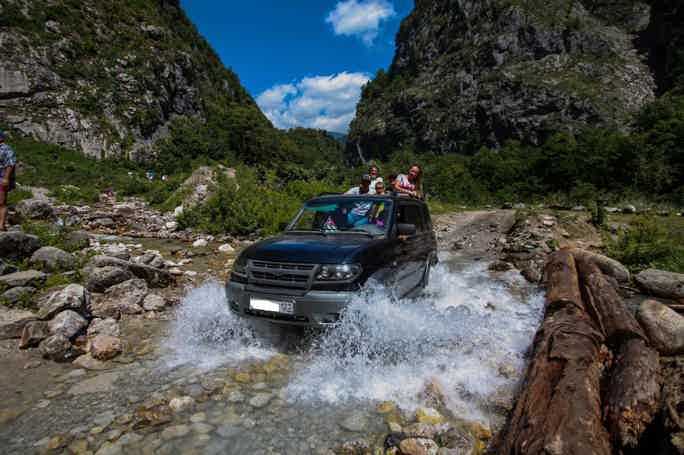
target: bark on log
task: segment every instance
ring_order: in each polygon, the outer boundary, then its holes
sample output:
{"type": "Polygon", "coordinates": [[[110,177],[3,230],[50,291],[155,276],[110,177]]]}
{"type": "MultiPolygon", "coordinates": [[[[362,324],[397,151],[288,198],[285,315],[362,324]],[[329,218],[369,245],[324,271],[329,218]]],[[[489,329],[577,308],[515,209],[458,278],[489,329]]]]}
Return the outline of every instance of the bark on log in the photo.
{"type": "Polygon", "coordinates": [[[627,309],[615,286],[605,277],[597,265],[593,261],[576,257],[582,288],[585,306],[606,337],[606,343],[613,348],[619,348],[620,344],[628,339],[637,338],[648,340],[636,319],[627,309]]]}
{"type": "Polygon", "coordinates": [[[659,408],[660,400],[660,362],[658,353],[653,349],[648,347],[643,340],[634,338],[626,341],[621,347],[615,359],[608,392],[605,402],[604,411],[604,420],[616,447],[625,447],[636,448],[643,433],[654,417],[659,408]]]}
{"type": "Polygon", "coordinates": [[[549,455],[596,454],[609,455],[611,451],[609,436],[602,423],[601,414],[600,387],[601,363],[598,356],[604,337],[587,315],[574,305],[569,304],[564,307],[547,315],[534,340],[534,355],[527,372],[525,382],[506,430],[502,434],[496,453],[506,454],[549,455]]]}
{"type": "Polygon", "coordinates": [[[570,251],[573,255],[576,261],[586,261],[595,263],[606,276],[613,278],[621,285],[625,285],[629,283],[631,279],[631,275],[628,269],[618,261],[603,255],[589,251],[577,248],[570,248],[566,250],[570,251]]]}
{"type": "Polygon", "coordinates": [[[568,304],[574,305],[581,310],[585,309],[582,301],[576,264],[573,255],[568,250],[560,250],[550,255],[545,266],[544,272],[547,291],[546,296],[546,311],[553,311],[558,308],[561,308],[568,304]]]}

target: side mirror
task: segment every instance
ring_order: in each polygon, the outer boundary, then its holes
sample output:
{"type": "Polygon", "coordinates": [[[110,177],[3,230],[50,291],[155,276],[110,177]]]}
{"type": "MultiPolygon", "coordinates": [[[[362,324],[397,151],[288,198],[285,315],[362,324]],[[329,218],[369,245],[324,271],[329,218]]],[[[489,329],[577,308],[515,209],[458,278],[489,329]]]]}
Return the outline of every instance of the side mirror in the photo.
{"type": "Polygon", "coordinates": [[[280,222],[278,226],[279,231],[285,231],[289,224],[288,222],[280,222]]]}
{"type": "Polygon", "coordinates": [[[397,226],[397,233],[399,236],[403,236],[410,237],[415,235],[416,233],[416,225],[414,224],[400,223],[397,226]]]}

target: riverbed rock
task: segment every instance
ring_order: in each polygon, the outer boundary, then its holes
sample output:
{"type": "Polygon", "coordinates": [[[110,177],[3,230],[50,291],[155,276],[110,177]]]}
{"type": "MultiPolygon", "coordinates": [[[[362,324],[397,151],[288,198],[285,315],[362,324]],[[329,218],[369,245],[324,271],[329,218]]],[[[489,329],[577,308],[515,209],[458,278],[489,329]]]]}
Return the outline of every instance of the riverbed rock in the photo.
{"type": "Polygon", "coordinates": [[[123,349],[121,339],[117,337],[106,335],[97,335],[90,340],[90,354],[94,359],[104,361],[112,359],[121,353],[123,349]]]}
{"type": "MultiPolygon", "coordinates": [[[[270,402],[273,397],[272,393],[258,393],[249,400],[249,405],[255,408],[261,408],[265,406],[270,402]]],[[[349,430],[352,431],[354,430],[349,430]]]]}
{"type": "Polygon", "coordinates": [[[166,266],[163,257],[158,254],[149,252],[134,258],[133,261],[138,264],[146,265],[155,268],[160,269],[164,269],[166,266]]]}
{"type": "Polygon", "coordinates": [[[17,287],[33,287],[37,288],[42,286],[45,282],[47,275],[42,272],[34,270],[29,270],[12,273],[7,275],[0,276],[0,286],[4,286],[8,288],[17,287]]]}
{"type": "Polygon", "coordinates": [[[56,315],[48,324],[49,332],[52,334],[59,334],[63,335],[67,338],[70,339],[83,330],[88,324],[87,320],[73,310],[65,310],[56,315]]]}
{"type": "Polygon", "coordinates": [[[89,269],[87,273],[86,284],[87,289],[92,292],[104,292],[110,287],[123,282],[129,280],[133,277],[132,273],[127,269],[114,266],[102,266],[89,269]]]}
{"type": "Polygon", "coordinates": [[[218,247],[218,251],[225,254],[233,253],[236,250],[229,244],[224,244],[218,247]]]}
{"type": "Polygon", "coordinates": [[[74,269],[76,265],[76,259],[73,255],[55,247],[47,246],[41,248],[34,252],[29,262],[34,266],[42,270],[49,272],[55,272],[66,271],[74,269]]]}
{"type": "Polygon", "coordinates": [[[45,338],[39,345],[39,350],[44,358],[60,362],[67,361],[75,357],[75,354],[72,348],[72,345],[67,337],[58,333],[45,338]]]}
{"type": "Polygon", "coordinates": [[[399,448],[403,455],[437,455],[439,447],[434,440],[423,438],[408,438],[401,441],[399,448]]]}
{"type": "Polygon", "coordinates": [[[48,337],[50,333],[47,322],[43,321],[30,321],[23,327],[19,348],[24,349],[37,346],[41,341],[48,337]]]}
{"type": "Polygon", "coordinates": [[[16,305],[20,305],[25,303],[29,303],[32,297],[36,292],[36,288],[28,286],[29,287],[15,287],[10,289],[6,291],[0,295],[0,303],[3,302],[8,305],[12,306],[16,305]]]}
{"type": "Polygon", "coordinates": [[[90,238],[89,234],[85,231],[80,230],[76,230],[71,232],[66,235],[64,242],[65,246],[70,250],[79,250],[90,247],[90,238]]]}
{"type": "Polygon", "coordinates": [[[181,397],[175,397],[169,401],[169,407],[172,411],[177,413],[185,411],[191,408],[195,405],[195,399],[189,396],[183,396],[181,397]]]}
{"type": "Polygon", "coordinates": [[[662,354],[667,355],[671,355],[684,354],[684,317],[668,307],[667,306],[653,300],[646,300],[640,304],[636,317],[644,329],[654,347],[662,354]]]}
{"type": "Polygon", "coordinates": [[[208,244],[207,240],[203,239],[197,239],[197,240],[193,242],[192,246],[195,248],[204,248],[208,246],[208,244]]]}
{"type": "Polygon", "coordinates": [[[38,220],[48,220],[54,218],[54,209],[50,203],[43,199],[26,199],[19,202],[16,206],[16,211],[24,218],[38,220]]]}
{"type": "Polygon", "coordinates": [[[90,338],[94,337],[98,335],[106,335],[116,337],[120,337],[120,327],[118,322],[113,318],[97,318],[92,320],[88,327],[87,332],[87,336],[90,338]]]}
{"type": "Polygon", "coordinates": [[[673,300],[684,299],[684,274],[677,273],[653,269],[648,269],[638,273],[635,277],[635,281],[641,290],[648,294],[673,300]]]}
{"type": "Polygon", "coordinates": [[[24,328],[27,323],[37,320],[37,315],[29,311],[17,309],[10,309],[0,304],[0,340],[20,338],[24,328]]]}
{"type": "Polygon", "coordinates": [[[365,430],[368,425],[368,421],[367,416],[363,413],[359,411],[351,414],[342,420],[339,424],[342,428],[348,431],[353,432],[361,432],[365,430]]]}
{"type": "Polygon", "coordinates": [[[90,267],[115,267],[126,270],[137,277],[145,280],[151,287],[165,287],[173,282],[173,278],[167,271],[141,264],[137,264],[133,262],[126,261],[108,256],[100,255],[93,258],[90,263],[90,267]]]}
{"type": "Polygon", "coordinates": [[[429,408],[421,408],[417,409],[415,415],[416,421],[420,423],[433,424],[437,424],[441,423],[445,421],[445,419],[436,409],[427,407],[429,408]]]}
{"type": "Polygon", "coordinates": [[[29,257],[37,250],[41,247],[41,242],[37,236],[26,234],[20,231],[0,232],[0,258],[11,260],[21,260],[29,257]]]}
{"type": "Polygon", "coordinates": [[[146,311],[160,311],[164,310],[166,306],[166,302],[164,298],[158,295],[154,294],[148,294],[143,301],[142,307],[146,311]]]}
{"type": "Polygon", "coordinates": [[[38,314],[39,319],[50,319],[58,313],[65,310],[72,310],[83,315],[87,314],[87,309],[90,302],[90,294],[84,287],[78,284],[70,284],[64,288],[51,294],[49,298],[41,304],[38,314]]]}
{"type": "Polygon", "coordinates": [[[89,370],[97,371],[101,370],[105,370],[111,368],[110,364],[93,358],[91,354],[87,353],[77,357],[72,363],[75,366],[89,370]]]}
{"type": "Polygon", "coordinates": [[[126,246],[122,244],[109,244],[104,248],[103,253],[108,256],[127,261],[129,260],[131,256],[130,252],[126,246]]]}
{"type": "Polygon", "coordinates": [[[100,299],[104,300],[105,305],[114,306],[118,309],[121,314],[138,314],[142,312],[142,304],[144,299],[148,293],[148,287],[146,282],[141,279],[131,279],[110,287],[100,299]]]}

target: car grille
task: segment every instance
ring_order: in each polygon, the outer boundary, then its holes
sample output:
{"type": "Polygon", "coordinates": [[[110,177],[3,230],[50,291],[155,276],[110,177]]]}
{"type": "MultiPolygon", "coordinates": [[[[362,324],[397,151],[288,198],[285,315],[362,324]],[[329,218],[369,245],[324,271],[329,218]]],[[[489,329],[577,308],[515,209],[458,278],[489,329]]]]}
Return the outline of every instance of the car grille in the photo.
{"type": "Polygon", "coordinates": [[[278,287],[300,289],[307,289],[309,286],[317,267],[315,264],[300,264],[260,261],[250,261],[248,264],[249,282],[256,285],[270,287],[278,287]]]}

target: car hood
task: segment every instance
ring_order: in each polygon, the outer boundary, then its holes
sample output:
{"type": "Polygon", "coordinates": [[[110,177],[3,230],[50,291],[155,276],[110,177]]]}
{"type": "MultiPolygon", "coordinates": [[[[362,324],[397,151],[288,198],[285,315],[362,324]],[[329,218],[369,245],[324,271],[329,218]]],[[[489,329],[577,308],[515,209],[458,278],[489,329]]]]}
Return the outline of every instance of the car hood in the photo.
{"type": "Polygon", "coordinates": [[[248,259],[302,263],[333,264],[353,261],[358,254],[377,241],[363,235],[334,234],[329,236],[317,235],[283,235],[257,242],[246,249],[243,254],[248,259]]]}

